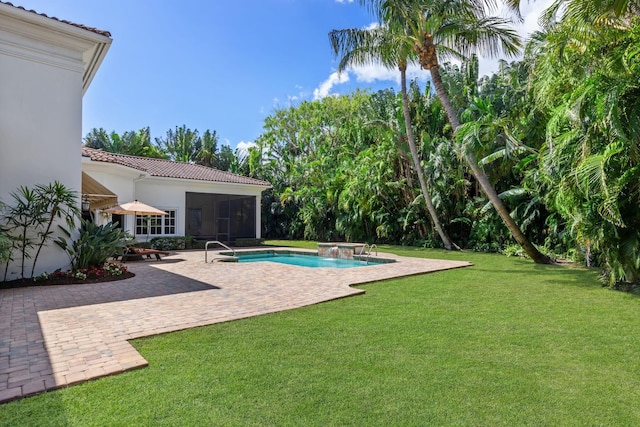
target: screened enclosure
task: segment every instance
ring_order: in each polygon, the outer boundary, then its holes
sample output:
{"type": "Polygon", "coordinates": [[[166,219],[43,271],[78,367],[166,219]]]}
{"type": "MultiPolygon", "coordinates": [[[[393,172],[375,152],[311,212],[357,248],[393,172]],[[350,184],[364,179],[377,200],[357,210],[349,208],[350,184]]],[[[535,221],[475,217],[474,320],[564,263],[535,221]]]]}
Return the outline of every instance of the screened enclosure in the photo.
{"type": "Polygon", "coordinates": [[[201,239],[210,239],[225,242],[233,242],[239,238],[256,238],[256,196],[198,193],[186,192],[186,234],[201,239]]]}

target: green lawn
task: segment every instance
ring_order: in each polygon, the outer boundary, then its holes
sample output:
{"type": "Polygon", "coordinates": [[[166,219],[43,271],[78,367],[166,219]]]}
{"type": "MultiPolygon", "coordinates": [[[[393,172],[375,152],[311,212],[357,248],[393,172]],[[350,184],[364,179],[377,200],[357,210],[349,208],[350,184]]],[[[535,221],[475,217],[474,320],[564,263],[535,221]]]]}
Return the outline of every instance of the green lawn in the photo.
{"type": "Polygon", "coordinates": [[[640,298],[601,288],[595,270],[535,265],[525,260],[489,254],[462,253],[395,247],[380,247],[399,255],[470,260],[474,267],[363,285],[367,294],[290,311],[138,340],[133,343],[150,363],[147,368],[56,391],[0,406],[0,425],[169,425],[269,425],[316,426],[531,425],[640,425],[640,298]]]}

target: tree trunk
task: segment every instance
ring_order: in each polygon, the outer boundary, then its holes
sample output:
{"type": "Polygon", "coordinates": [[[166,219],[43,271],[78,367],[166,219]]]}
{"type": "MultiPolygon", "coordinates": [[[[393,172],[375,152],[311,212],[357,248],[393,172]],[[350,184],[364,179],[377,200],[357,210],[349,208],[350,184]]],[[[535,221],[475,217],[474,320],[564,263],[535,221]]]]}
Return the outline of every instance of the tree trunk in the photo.
{"type": "Polygon", "coordinates": [[[425,179],[415,143],[415,139],[412,128],[409,107],[409,103],[406,86],[406,65],[399,67],[401,75],[401,84],[402,104],[408,142],[416,172],[420,183],[422,195],[424,197],[428,212],[433,222],[433,224],[441,239],[446,250],[461,249],[453,243],[452,243],[447,233],[442,227],[428,190],[428,187],[425,179]]]}
{"type": "MultiPolygon", "coordinates": [[[[510,215],[507,208],[499,197],[495,189],[491,184],[486,174],[477,163],[473,153],[465,151],[464,157],[481,187],[483,191],[487,196],[516,241],[523,249],[528,256],[536,263],[547,264],[552,262],[549,257],[543,254],[530,242],[510,215]]],[[[455,134],[460,124],[459,120],[444,87],[437,64],[429,69],[436,92],[446,112],[455,134]]]]}

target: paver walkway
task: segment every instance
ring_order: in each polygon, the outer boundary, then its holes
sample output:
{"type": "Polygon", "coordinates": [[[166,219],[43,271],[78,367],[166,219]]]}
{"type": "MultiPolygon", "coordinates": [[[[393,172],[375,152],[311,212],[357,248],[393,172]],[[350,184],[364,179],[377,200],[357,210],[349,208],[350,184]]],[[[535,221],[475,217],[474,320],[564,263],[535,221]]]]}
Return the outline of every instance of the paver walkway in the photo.
{"type": "Polygon", "coordinates": [[[131,339],[290,309],[365,292],[349,286],[391,278],[468,266],[465,262],[400,257],[380,253],[380,257],[397,259],[395,263],[348,269],[309,268],[270,263],[204,263],[204,252],[186,250],[167,257],[162,261],[147,261],[127,264],[137,277],[121,281],[93,284],[41,287],[0,290],[0,402],[6,401],[147,365],[146,360],[128,343],[131,339]]]}

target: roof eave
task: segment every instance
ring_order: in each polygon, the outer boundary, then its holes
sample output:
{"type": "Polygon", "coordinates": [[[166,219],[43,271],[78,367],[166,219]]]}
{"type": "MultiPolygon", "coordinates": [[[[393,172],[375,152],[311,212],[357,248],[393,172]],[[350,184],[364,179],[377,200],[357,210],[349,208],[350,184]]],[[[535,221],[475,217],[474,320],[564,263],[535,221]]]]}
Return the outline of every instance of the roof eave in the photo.
{"type": "Polygon", "coordinates": [[[102,166],[103,165],[124,171],[132,174],[139,175],[144,175],[148,178],[153,176],[144,169],[142,168],[138,168],[128,165],[124,165],[119,163],[93,159],[89,156],[82,155],[82,163],[89,164],[98,165],[102,166]]]}
{"type": "Polygon", "coordinates": [[[97,41],[94,48],[88,51],[83,54],[83,61],[85,65],[83,76],[83,89],[82,94],[85,94],[97,72],[109,49],[111,44],[111,38],[103,37],[109,41],[97,41]]]}
{"type": "Polygon", "coordinates": [[[204,179],[190,178],[175,177],[159,175],[153,174],[148,174],[148,178],[152,179],[173,181],[188,182],[193,182],[205,184],[219,184],[233,186],[249,187],[258,189],[259,187],[263,191],[273,187],[271,184],[242,183],[238,182],[208,180],[204,179]]]}
{"type": "Polygon", "coordinates": [[[82,79],[83,96],[89,87],[97,71],[105,57],[112,42],[111,38],[107,36],[108,32],[100,33],[31,11],[5,3],[0,2],[0,15],[3,15],[23,24],[24,31],[29,34],[38,34],[37,38],[51,42],[61,44],[82,52],[83,74],[82,79]]]}
{"type": "Polygon", "coordinates": [[[111,162],[92,158],[88,155],[82,155],[82,162],[87,164],[106,165],[106,167],[113,167],[119,169],[131,171],[135,171],[138,173],[146,175],[146,179],[169,180],[174,180],[182,182],[197,182],[207,184],[219,184],[254,188],[263,191],[273,188],[272,184],[265,182],[265,184],[251,183],[240,183],[224,181],[218,181],[189,178],[173,177],[153,174],[144,169],[128,165],[124,165],[116,162],[111,162]]]}

